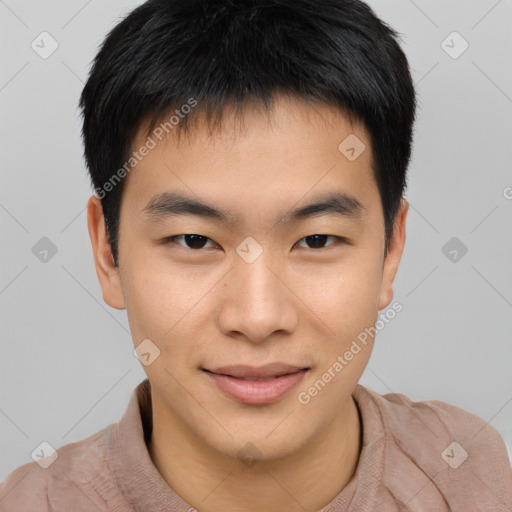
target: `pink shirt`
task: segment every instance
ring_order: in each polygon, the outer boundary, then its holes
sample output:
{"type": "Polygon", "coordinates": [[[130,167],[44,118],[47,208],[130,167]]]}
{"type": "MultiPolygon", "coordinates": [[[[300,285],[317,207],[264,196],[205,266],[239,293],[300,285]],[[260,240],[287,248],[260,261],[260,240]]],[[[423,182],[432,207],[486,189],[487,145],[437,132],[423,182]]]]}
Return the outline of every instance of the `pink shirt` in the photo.
{"type": "MultiPolygon", "coordinates": [[[[363,432],[363,445],[356,471],[348,485],[321,512],[402,512],[453,511],[512,512],[512,476],[505,444],[495,429],[477,416],[451,405],[436,400],[415,402],[401,394],[381,395],[359,384],[352,395],[361,413],[363,432]]],[[[0,486],[0,512],[126,512],[131,511],[160,512],[191,512],[196,511],[170,488],[151,461],[146,443],[152,430],[150,382],[146,379],[135,388],[126,411],[120,421],[85,439],[59,447],[57,459],[45,470],[33,461],[13,470],[0,486]]]]}

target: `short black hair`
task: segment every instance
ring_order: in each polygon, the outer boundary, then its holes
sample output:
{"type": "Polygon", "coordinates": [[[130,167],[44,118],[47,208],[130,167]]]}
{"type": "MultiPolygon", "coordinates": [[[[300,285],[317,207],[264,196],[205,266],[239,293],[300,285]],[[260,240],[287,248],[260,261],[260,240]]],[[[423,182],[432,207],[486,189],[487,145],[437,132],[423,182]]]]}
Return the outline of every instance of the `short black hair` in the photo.
{"type": "Polygon", "coordinates": [[[202,112],[210,125],[221,122],[224,106],[234,106],[239,113],[250,100],[255,100],[268,112],[276,93],[281,93],[331,106],[362,123],[371,138],[373,169],[383,208],[387,253],[395,219],[406,185],[406,178],[411,152],[416,106],[416,96],[407,60],[398,42],[399,34],[378,18],[369,6],[358,0],[149,0],[133,10],[109,32],[94,60],[89,77],[80,98],[83,122],[84,155],[94,188],[101,200],[113,261],[118,265],[118,237],[121,200],[125,175],[136,163],[130,152],[135,137],[144,122],[148,122],[147,136],[165,116],[175,118],[171,125],[177,133],[190,130],[191,121],[202,112]]]}

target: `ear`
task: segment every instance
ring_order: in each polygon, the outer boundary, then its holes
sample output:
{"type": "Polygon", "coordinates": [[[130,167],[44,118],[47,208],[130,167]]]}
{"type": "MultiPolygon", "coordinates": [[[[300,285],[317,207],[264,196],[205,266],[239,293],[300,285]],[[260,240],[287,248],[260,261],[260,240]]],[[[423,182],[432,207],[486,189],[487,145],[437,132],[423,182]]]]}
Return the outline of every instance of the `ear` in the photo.
{"type": "Polygon", "coordinates": [[[115,265],[108,240],[102,206],[100,200],[97,196],[91,196],[88,201],[87,210],[88,229],[93,251],[96,272],[102,289],[104,301],[113,308],[120,309],[125,309],[125,302],[119,274],[119,269],[115,265]]]}
{"type": "Polygon", "coordinates": [[[406,221],[409,205],[406,200],[402,197],[399,210],[395,219],[393,231],[388,252],[384,262],[382,279],[380,292],[378,310],[383,309],[389,305],[393,297],[393,284],[403,252],[406,236],[406,221]]]}

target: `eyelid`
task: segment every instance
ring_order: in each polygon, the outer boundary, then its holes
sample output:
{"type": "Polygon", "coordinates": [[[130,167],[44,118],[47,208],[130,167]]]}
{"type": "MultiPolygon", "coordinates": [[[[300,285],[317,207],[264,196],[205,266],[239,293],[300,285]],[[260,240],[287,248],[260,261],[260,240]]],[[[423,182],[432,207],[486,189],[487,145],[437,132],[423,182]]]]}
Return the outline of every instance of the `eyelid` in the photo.
{"type": "Polygon", "coordinates": [[[170,244],[174,244],[191,251],[198,252],[202,250],[210,248],[210,247],[203,248],[197,249],[193,249],[182,244],[174,240],[181,237],[193,235],[201,236],[207,240],[207,243],[211,242],[217,246],[219,245],[215,241],[210,238],[205,236],[198,233],[183,233],[185,234],[169,236],[162,239],[161,242],[164,245],[170,244]]]}
{"type": "MultiPolygon", "coordinates": [[[[335,240],[333,243],[317,249],[307,248],[308,247],[304,248],[313,251],[320,251],[324,249],[338,245],[342,243],[349,243],[347,239],[343,237],[339,236],[326,234],[322,233],[316,233],[302,238],[294,244],[294,247],[307,238],[311,237],[312,236],[324,236],[332,238],[335,240]]],[[[304,247],[299,247],[302,248],[304,247]]]]}
{"type": "MultiPolygon", "coordinates": [[[[196,235],[204,238],[209,242],[213,243],[216,247],[220,247],[214,240],[204,235],[197,233],[186,233],[179,235],[175,235],[166,237],[160,241],[164,245],[173,243],[185,249],[196,252],[207,249],[211,248],[213,247],[203,247],[199,249],[193,249],[181,244],[174,239],[191,235],[196,235]]],[[[298,240],[293,246],[294,247],[298,246],[299,243],[310,237],[315,236],[324,236],[335,240],[333,243],[317,249],[305,247],[298,247],[312,251],[320,251],[327,248],[341,244],[346,243],[344,244],[350,243],[348,239],[340,236],[321,233],[313,233],[315,234],[308,235],[298,240]]]]}

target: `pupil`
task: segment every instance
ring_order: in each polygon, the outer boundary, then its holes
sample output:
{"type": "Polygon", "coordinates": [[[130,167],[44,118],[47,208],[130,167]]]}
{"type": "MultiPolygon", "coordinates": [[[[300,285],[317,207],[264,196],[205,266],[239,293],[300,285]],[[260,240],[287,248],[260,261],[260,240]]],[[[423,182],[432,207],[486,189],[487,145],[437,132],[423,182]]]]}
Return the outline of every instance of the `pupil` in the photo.
{"type": "Polygon", "coordinates": [[[306,238],[308,245],[312,248],[322,248],[325,244],[327,237],[327,235],[313,235],[306,238]]]}
{"type": "Polygon", "coordinates": [[[187,244],[190,248],[196,249],[200,249],[204,246],[207,238],[201,235],[185,235],[185,239],[187,244]]]}

